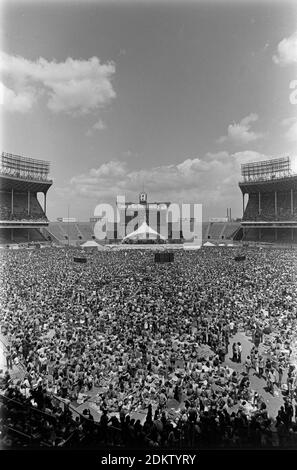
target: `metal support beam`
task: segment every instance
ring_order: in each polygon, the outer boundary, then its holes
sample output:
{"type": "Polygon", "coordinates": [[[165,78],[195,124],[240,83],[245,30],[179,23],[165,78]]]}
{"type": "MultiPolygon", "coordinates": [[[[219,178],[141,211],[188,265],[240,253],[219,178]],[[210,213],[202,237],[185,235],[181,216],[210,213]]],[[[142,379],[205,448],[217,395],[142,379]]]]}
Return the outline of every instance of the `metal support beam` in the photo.
{"type": "Polygon", "coordinates": [[[242,215],[243,217],[245,210],[245,193],[243,193],[243,197],[242,201],[243,207],[242,205],[243,210],[242,215]]]}
{"type": "Polygon", "coordinates": [[[294,198],[293,189],[291,189],[291,215],[295,214],[294,213],[294,198]]]}
{"type": "Polygon", "coordinates": [[[14,190],[12,187],[11,194],[11,213],[13,216],[14,210],[14,190]]]}
{"type": "Polygon", "coordinates": [[[258,212],[260,216],[261,213],[261,194],[259,191],[258,196],[258,212]]]}
{"type": "Polygon", "coordinates": [[[28,215],[30,215],[30,192],[28,189],[28,215]]]}
{"type": "Polygon", "coordinates": [[[275,191],[274,195],[275,193],[275,216],[277,216],[277,191],[275,191]]]}

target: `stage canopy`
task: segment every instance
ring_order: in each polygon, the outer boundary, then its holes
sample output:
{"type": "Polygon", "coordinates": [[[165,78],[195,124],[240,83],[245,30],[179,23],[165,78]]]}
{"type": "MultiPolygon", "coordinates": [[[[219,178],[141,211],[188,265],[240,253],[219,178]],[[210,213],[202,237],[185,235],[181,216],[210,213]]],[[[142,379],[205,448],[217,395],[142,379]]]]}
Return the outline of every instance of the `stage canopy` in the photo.
{"type": "Polygon", "coordinates": [[[201,245],[196,245],[192,244],[188,243],[190,244],[183,244],[183,249],[187,251],[193,250],[197,250],[201,248],[201,245]]]}
{"type": "Polygon", "coordinates": [[[98,243],[93,240],[88,240],[90,241],[87,241],[80,246],[83,248],[95,248],[99,246],[98,243]]]}
{"type": "Polygon", "coordinates": [[[123,242],[124,241],[128,239],[142,239],[140,240],[147,239],[155,239],[158,237],[162,239],[163,241],[166,238],[148,226],[146,222],[143,222],[141,226],[136,230],[127,235],[123,238],[123,242]]]}

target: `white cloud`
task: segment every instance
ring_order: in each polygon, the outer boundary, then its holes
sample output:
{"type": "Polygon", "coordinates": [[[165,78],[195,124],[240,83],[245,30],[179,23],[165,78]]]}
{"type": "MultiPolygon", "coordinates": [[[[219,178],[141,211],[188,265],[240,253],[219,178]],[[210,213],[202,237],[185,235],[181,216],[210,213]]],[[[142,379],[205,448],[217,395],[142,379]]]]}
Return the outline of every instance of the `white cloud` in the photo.
{"type": "Polygon", "coordinates": [[[48,98],[47,105],[50,110],[55,113],[63,112],[74,115],[89,113],[108,104],[116,95],[111,83],[111,79],[115,72],[115,65],[111,62],[104,64],[101,63],[98,57],[93,57],[87,60],[67,58],[64,62],[49,61],[43,58],[33,61],[17,56],[12,56],[3,52],[0,54],[0,69],[3,79],[8,87],[16,94],[21,96],[26,93],[29,87],[36,96],[40,91],[46,94],[48,98]]]}
{"type": "Polygon", "coordinates": [[[290,142],[297,142],[297,117],[293,117],[282,120],[282,124],[283,126],[287,127],[287,129],[284,135],[285,138],[290,142]]]}
{"type": "Polygon", "coordinates": [[[106,129],[106,126],[104,122],[100,119],[98,120],[100,121],[98,121],[94,124],[93,129],[97,130],[101,130],[99,131],[106,129]]]}
{"type": "Polygon", "coordinates": [[[251,130],[251,123],[252,123],[258,120],[258,114],[252,113],[245,117],[238,123],[234,123],[229,125],[227,131],[227,136],[222,136],[218,139],[218,143],[223,143],[228,141],[240,145],[244,145],[248,143],[252,142],[264,136],[262,133],[257,133],[251,130]]]}
{"type": "Polygon", "coordinates": [[[216,206],[225,204],[223,200],[230,200],[238,190],[237,185],[240,178],[240,164],[251,161],[266,160],[272,157],[248,150],[231,154],[225,151],[214,153],[209,153],[202,157],[189,158],[178,164],[172,165],[164,165],[147,169],[130,169],[127,163],[120,161],[110,161],[90,170],[87,174],[82,174],[72,178],[70,187],[73,194],[102,202],[107,202],[111,200],[115,200],[116,196],[125,194],[128,199],[135,200],[135,196],[142,188],[142,183],[149,195],[150,200],[168,200],[174,202],[200,202],[216,206]]]}
{"type": "Polygon", "coordinates": [[[86,132],[87,137],[88,136],[91,136],[94,132],[99,131],[105,130],[106,128],[106,126],[104,122],[100,119],[86,132]]]}
{"type": "Polygon", "coordinates": [[[290,36],[280,41],[277,47],[277,52],[272,58],[275,63],[281,66],[289,65],[297,63],[297,30],[290,36]]]}
{"type": "Polygon", "coordinates": [[[1,105],[7,110],[11,112],[16,112],[25,113],[31,110],[36,100],[36,94],[32,88],[27,87],[20,91],[15,91],[7,87],[0,81],[1,105]]]}
{"type": "Polygon", "coordinates": [[[101,179],[112,179],[120,177],[123,177],[126,173],[127,172],[126,167],[126,162],[111,161],[101,165],[99,168],[90,170],[90,175],[97,178],[101,179]]]}

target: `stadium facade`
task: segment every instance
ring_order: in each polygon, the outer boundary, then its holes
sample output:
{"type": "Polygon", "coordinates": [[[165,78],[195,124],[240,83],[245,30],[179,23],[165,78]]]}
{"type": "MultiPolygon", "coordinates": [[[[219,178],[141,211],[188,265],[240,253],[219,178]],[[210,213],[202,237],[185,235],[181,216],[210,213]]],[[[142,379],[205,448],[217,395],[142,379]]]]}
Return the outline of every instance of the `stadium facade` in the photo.
{"type": "Polygon", "coordinates": [[[0,239],[1,243],[16,243],[45,241],[40,229],[48,226],[48,220],[46,214],[46,209],[47,193],[52,184],[52,180],[49,177],[50,166],[49,162],[11,154],[2,152],[0,162],[0,239]],[[43,208],[40,203],[37,196],[39,193],[43,193],[43,208]]]}
{"type": "Polygon", "coordinates": [[[289,157],[266,161],[251,163],[242,165],[242,180],[239,184],[242,193],[243,213],[241,225],[242,230],[241,237],[243,241],[267,242],[272,243],[296,243],[297,239],[297,175],[292,174],[291,169],[291,165],[289,157]],[[246,204],[246,194],[249,198],[246,204]]]}
{"type": "MultiPolygon", "coordinates": [[[[232,220],[231,216],[202,223],[202,240],[216,242],[240,241],[262,243],[293,244],[297,243],[297,175],[292,174],[289,157],[266,161],[250,163],[242,165],[242,180],[238,183],[242,194],[243,220],[232,220]]],[[[79,245],[88,240],[96,238],[94,230],[98,217],[91,217],[89,221],[83,222],[68,218],[59,219],[55,222],[49,222],[46,215],[47,194],[53,182],[49,177],[50,164],[44,161],[2,152],[0,163],[0,244],[8,244],[34,242],[52,242],[64,245],[79,245]],[[40,204],[38,196],[41,192],[43,196],[40,204]]],[[[121,242],[127,233],[137,229],[144,220],[149,226],[152,216],[157,233],[162,233],[162,224],[166,223],[166,213],[171,202],[147,202],[147,193],[141,192],[138,202],[126,202],[116,207],[120,213],[120,224],[114,223],[108,226],[105,243],[114,243],[121,242]]],[[[181,243],[183,239],[182,229],[178,240],[172,237],[172,226],[170,221],[168,227],[168,243],[181,243]]],[[[190,230],[194,222],[190,221],[190,230]]]]}

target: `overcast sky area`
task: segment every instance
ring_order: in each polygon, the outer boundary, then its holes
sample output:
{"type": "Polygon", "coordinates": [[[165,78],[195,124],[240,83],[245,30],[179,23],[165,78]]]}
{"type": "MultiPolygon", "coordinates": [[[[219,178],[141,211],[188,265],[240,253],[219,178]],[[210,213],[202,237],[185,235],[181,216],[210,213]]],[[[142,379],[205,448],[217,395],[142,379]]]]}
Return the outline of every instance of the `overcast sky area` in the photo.
{"type": "Polygon", "coordinates": [[[22,1],[1,1],[1,127],[3,151],[50,161],[53,185],[48,194],[48,218],[67,217],[67,206],[70,205],[70,216],[87,221],[98,203],[114,201],[117,195],[125,195],[128,201],[137,201],[139,192],[144,188],[150,201],[194,202],[203,204],[203,218],[226,216],[226,207],[231,207],[233,216],[242,216],[241,194],[238,185],[241,163],[291,155],[296,172],[297,118],[297,105],[290,102],[290,83],[297,78],[297,3],[286,1],[204,1],[137,1],[22,1]]]}

